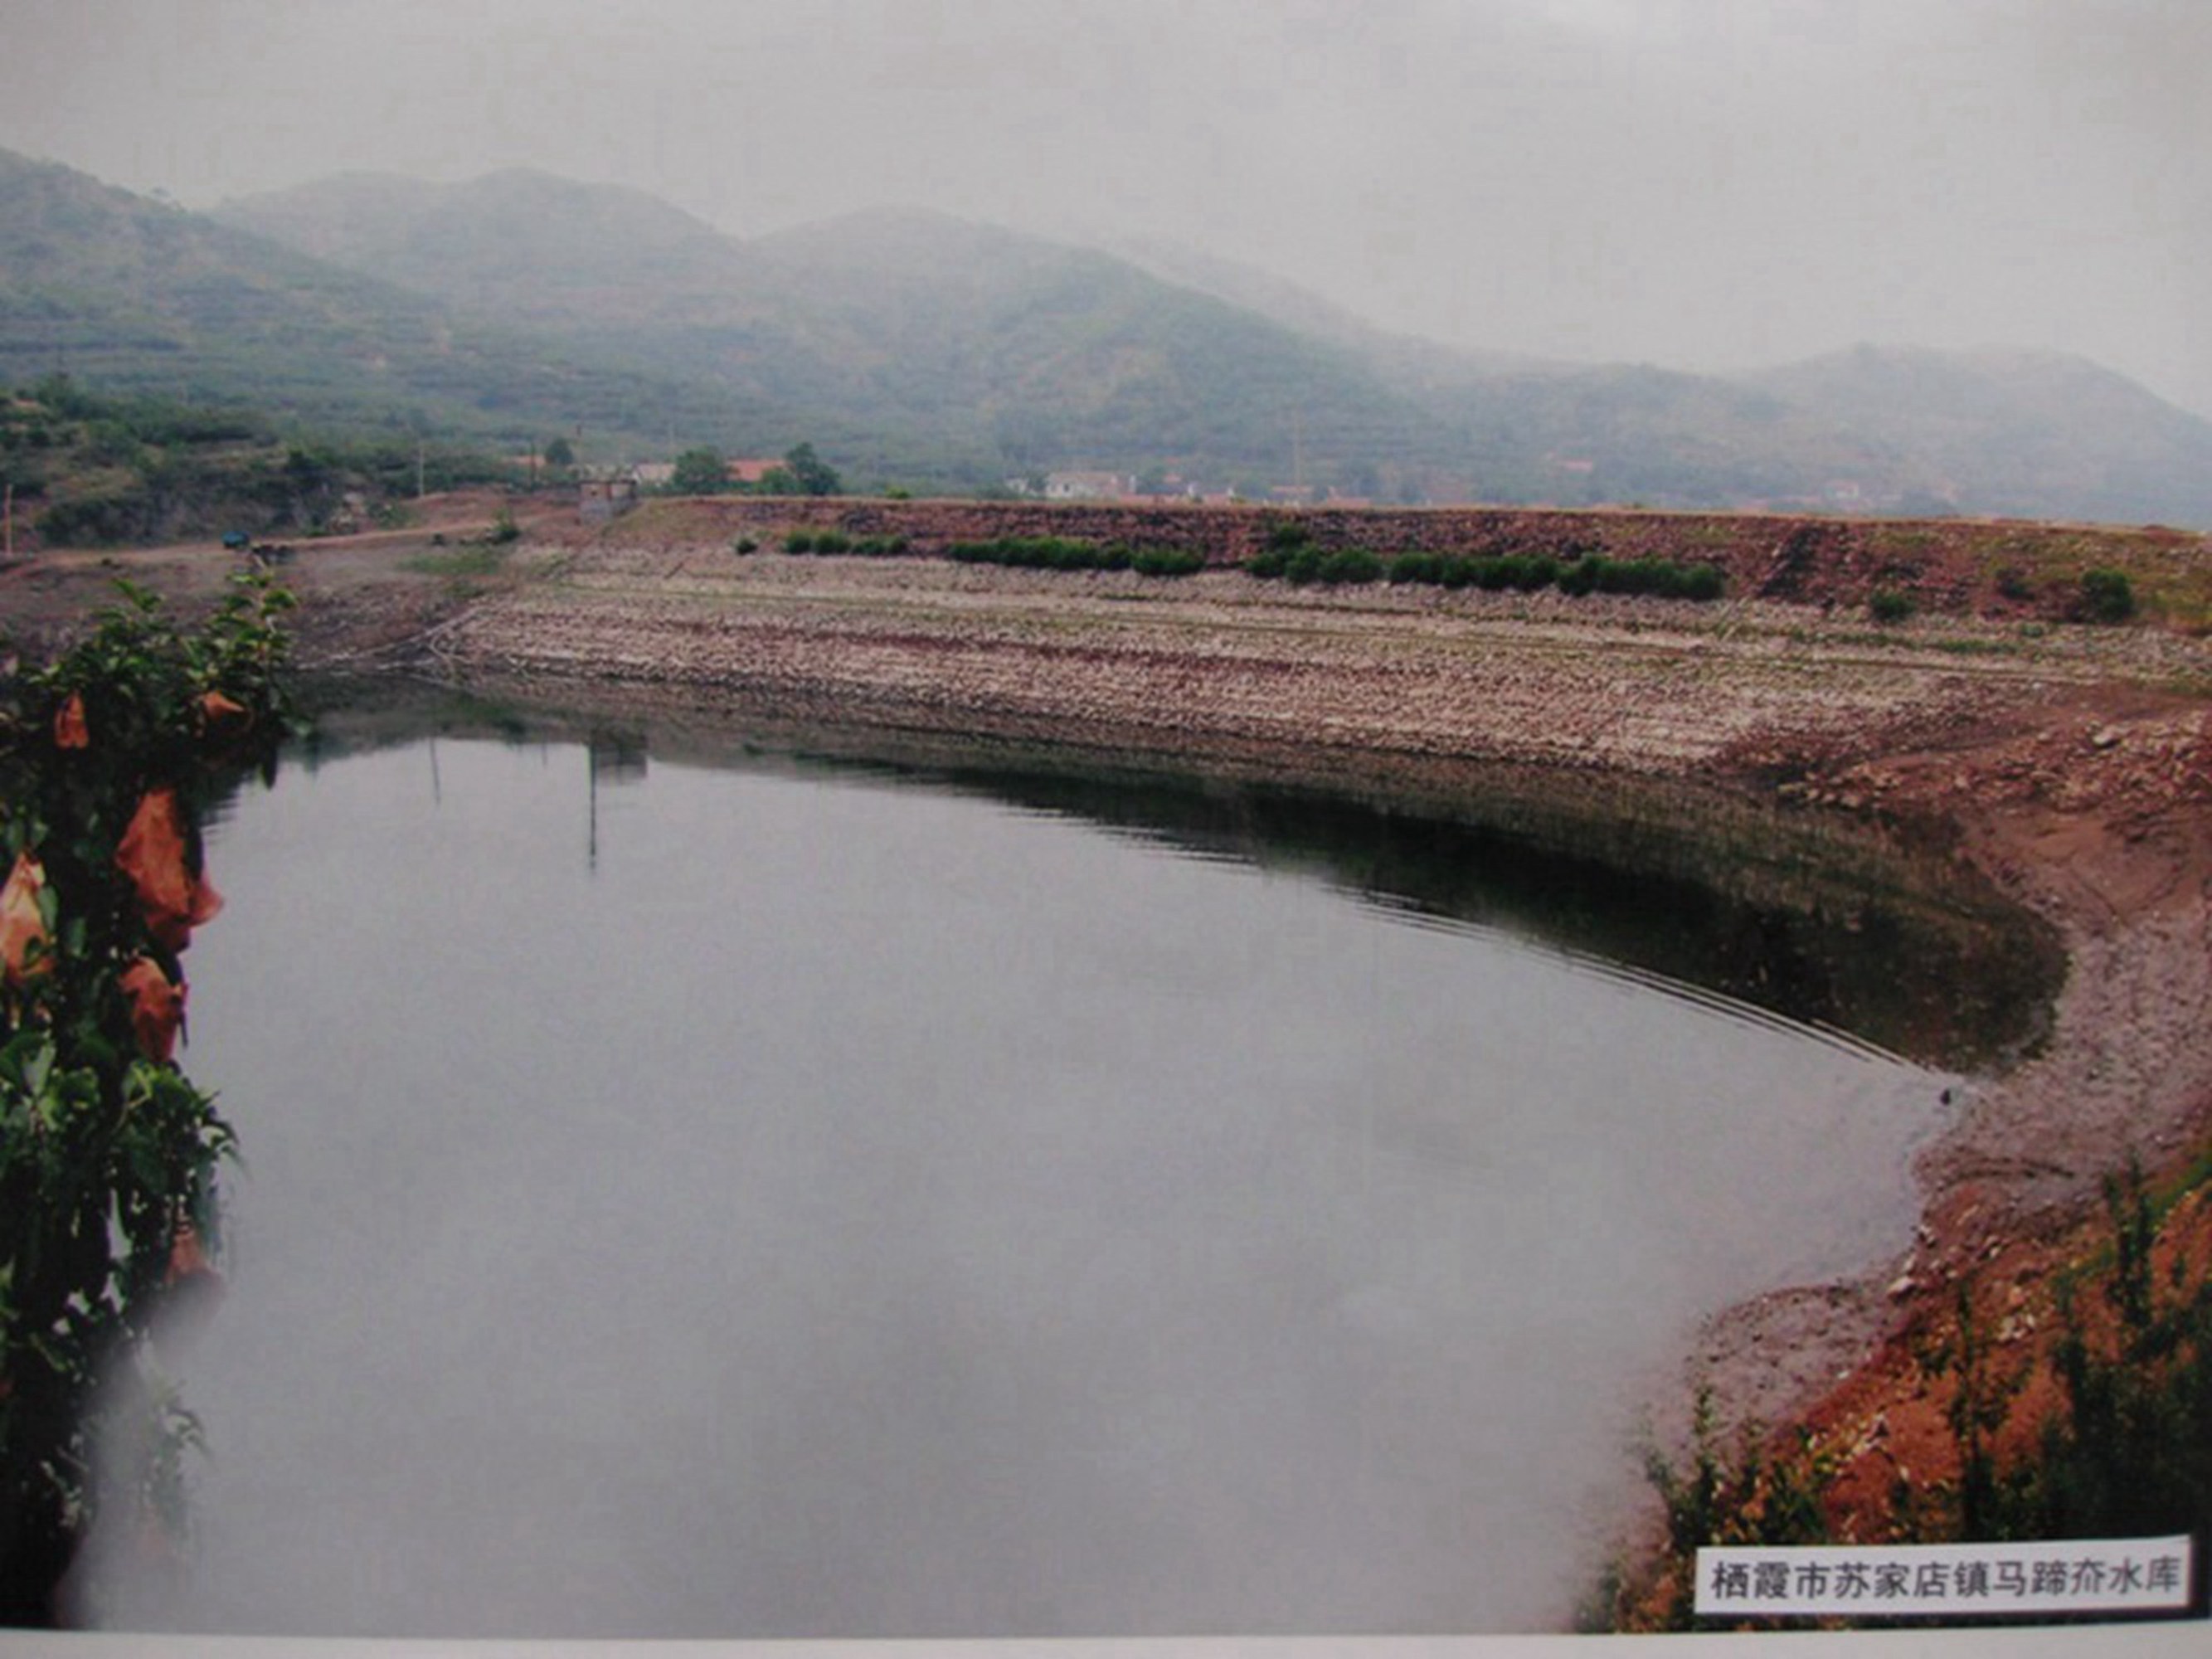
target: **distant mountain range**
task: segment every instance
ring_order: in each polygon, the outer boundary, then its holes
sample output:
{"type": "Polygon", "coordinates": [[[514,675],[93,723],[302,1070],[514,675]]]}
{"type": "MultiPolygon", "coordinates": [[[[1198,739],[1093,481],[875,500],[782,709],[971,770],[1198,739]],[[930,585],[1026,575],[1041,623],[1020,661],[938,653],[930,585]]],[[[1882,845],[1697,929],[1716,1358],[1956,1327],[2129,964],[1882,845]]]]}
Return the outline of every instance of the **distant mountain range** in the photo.
{"type": "Polygon", "coordinates": [[[1285,485],[1387,501],[1443,499],[1939,511],[2212,526],[2212,426],[2086,360],[2046,354],[1858,349],[1758,374],[1727,377],[1462,352],[1382,333],[1280,279],[1158,244],[1086,249],[920,211],[880,211],[742,241],[644,192],[518,171],[446,186],[379,175],[342,176],[195,215],[0,151],[0,379],[21,382],[58,368],[104,385],[246,399],[318,423],[466,432],[520,447],[580,434],[586,459],[669,453],[696,443],[764,455],[809,441],[854,483],[967,489],[1062,470],[1107,470],[1264,494],[1285,485]]]}

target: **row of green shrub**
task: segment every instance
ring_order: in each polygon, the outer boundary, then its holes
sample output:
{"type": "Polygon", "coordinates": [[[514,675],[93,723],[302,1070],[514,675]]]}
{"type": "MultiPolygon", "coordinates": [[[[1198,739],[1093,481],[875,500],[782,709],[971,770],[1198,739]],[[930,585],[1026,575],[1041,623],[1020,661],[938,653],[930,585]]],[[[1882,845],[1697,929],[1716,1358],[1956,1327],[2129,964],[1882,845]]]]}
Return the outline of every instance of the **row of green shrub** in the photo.
{"type": "Polygon", "coordinates": [[[788,554],[835,556],[902,556],[909,551],[908,538],[898,535],[854,538],[835,529],[814,532],[793,532],[785,537],[782,550],[788,554]]]}
{"type": "Polygon", "coordinates": [[[1133,549],[1121,541],[1102,544],[1071,538],[1048,537],[1007,537],[988,541],[951,544],[946,555],[957,562],[1064,571],[1095,569],[1127,570],[1152,576],[1183,576],[1195,574],[1205,567],[1202,555],[1185,550],[1152,548],[1133,549]]]}
{"type": "Polygon", "coordinates": [[[1360,548],[1326,550],[1304,544],[1273,546],[1246,562],[1245,569],[1257,578],[1286,580],[1295,585],[1354,585],[1377,581],[1498,591],[1533,592],[1552,587],[1571,595],[1606,592],[1708,601],[1721,598],[1726,586],[1722,571],[1711,564],[1680,565],[1657,560],[1614,560],[1589,554],[1564,561],[1547,555],[1470,556],[1413,552],[1386,558],[1360,548]]]}
{"type": "MultiPolygon", "coordinates": [[[[1653,559],[1616,560],[1589,549],[1572,550],[1565,559],[1546,554],[1466,555],[1410,552],[1384,556],[1358,547],[1326,550],[1312,544],[1300,526],[1276,526],[1264,551],[1246,561],[1243,568],[1256,578],[1305,585],[1410,584],[1528,592],[1553,587],[1571,597],[1598,592],[1708,602],[1724,597],[1726,580],[1719,567],[1653,559]]],[[[951,544],[946,556],[957,562],[1050,570],[1131,570],[1148,575],[1186,576],[1205,568],[1202,555],[1183,550],[1133,549],[1119,541],[1103,544],[1075,538],[1040,536],[951,544]]],[[[2099,569],[2083,574],[2072,612],[2079,621],[2126,622],[2137,608],[2129,578],[2118,570],[2099,569]]],[[[855,538],[836,530],[790,532],[781,544],[787,554],[897,557],[911,551],[908,538],[895,535],[855,538]]],[[[1884,587],[1871,595],[1868,610],[1876,622],[1893,624],[1910,619],[1918,607],[1910,592],[1884,587]]],[[[745,538],[736,550],[750,553],[756,544],[745,538]]]]}
{"type": "MultiPolygon", "coordinates": [[[[2124,571],[2101,567],[2083,572],[2067,610],[2074,621],[2111,625],[2124,623],[2134,617],[2138,607],[2130,579],[2124,571]]],[[[1908,621],[1918,610],[1917,601],[1909,591],[1882,586],[1869,594],[1869,614],[1877,623],[1895,624],[1908,621]]],[[[2034,599],[2036,591],[2019,570],[2008,568],[1997,573],[1997,589],[2006,598],[2019,600],[2034,599]]]]}

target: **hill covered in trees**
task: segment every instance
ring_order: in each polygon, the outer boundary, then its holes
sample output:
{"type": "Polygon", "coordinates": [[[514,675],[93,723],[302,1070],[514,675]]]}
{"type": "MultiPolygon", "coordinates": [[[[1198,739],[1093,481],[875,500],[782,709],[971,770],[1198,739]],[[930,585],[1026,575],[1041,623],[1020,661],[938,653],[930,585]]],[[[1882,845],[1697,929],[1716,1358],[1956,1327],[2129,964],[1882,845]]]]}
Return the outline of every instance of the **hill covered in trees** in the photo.
{"type": "Polygon", "coordinates": [[[1378,333],[1274,277],[1156,248],[1123,256],[918,211],[884,210],[745,240],[731,237],[642,191],[517,170],[456,185],[352,174],[192,215],[53,165],[0,154],[0,384],[64,373],[78,386],[202,405],[245,402],[287,430],[337,429],[410,447],[423,434],[453,434],[518,454],[562,436],[583,463],[672,458],[702,445],[726,455],[776,456],[808,441],[853,489],[963,493],[1079,469],[1265,496],[1997,514],[2212,526],[2212,427],[2093,363],[2048,354],[1862,349],[1734,377],[1457,351],[1378,333]]]}

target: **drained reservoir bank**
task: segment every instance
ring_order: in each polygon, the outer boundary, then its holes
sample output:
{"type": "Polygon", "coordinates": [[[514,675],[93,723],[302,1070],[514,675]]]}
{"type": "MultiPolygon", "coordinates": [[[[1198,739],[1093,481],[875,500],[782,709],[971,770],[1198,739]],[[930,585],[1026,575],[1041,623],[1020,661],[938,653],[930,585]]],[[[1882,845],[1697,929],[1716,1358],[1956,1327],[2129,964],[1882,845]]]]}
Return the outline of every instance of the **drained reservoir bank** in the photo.
{"type": "MultiPolygon", "coordinates": [[[[1798,817],[1810,836],[1897,837],[2029,910],[2052,931],[2068,965],[2045,1041],[1976,1081],[1918,1162],[1920,1223],[1851,1281],[1790,1288],[1717,1316],[1688,1358],[1735,1419],[1812,1424],[1835,1438],[1842,1488],[1885,1486],[1923,1388],[1906,1357],[1954,1311],[1962,1282],[2004,1309],[2034,1309],[2096,1204],[2100,1181],[2134,1158],[2155,1176],[2202,1152],[2212,1122],[2212,667],[2205,538],[2177,531],[1626,514],[1307,513],[1294,518],[1314,545],[1397,552],[1665,560],[1718,567],[1725,592],[1713,603],[1387,583],[1291,586],[1240,569],[1289,516],[1258,512],[831,501],[655,501],[611,523],[520,501],[512,540],[487,536],[495,501],[431,502],[416,528],[301,544],[284,576],[303,600],[297,627],[307,667],[434,678],[562,704],[842,720],[898,732],[1085,748],[1433,804],[1472,788],[1481,768],[1516,765],[1590,798],[1686,789],[1798,817]],[[937,557],[958,542],[1044,535],[1198,552],[1195,575],[1005,569],[937,557]],[[2084,573],[2123,571],[2145,614],[2124,626],[2077,620],[2084,573]],[[783,551],[789,537],[900,538],[902,556],[863,558],[783,551]],[[1890,622],[1869,615],[1877,592],[1907,596],[1890,622]]],[[[0,615],[31,639],[67,630],[121,574],[188,601],[214,593],[235,562],[214,547],[106,555],[44,553],[0,572],[0,615]]],[[[2033,1346],[2031,1318],[2005,1340],[2033,1346]]]]}

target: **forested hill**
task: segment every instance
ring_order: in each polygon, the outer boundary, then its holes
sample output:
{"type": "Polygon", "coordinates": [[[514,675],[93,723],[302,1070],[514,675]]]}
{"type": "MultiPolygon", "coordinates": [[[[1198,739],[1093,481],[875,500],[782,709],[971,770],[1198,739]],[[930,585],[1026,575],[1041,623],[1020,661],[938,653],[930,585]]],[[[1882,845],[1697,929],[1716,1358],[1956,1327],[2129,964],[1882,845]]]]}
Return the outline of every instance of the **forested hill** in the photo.
{"type": "Polygon", "coordinates": [[[1413,489],[1452,459],[1451,436],[1351,353],[1099,253],[926,213],[881,212],[740,244],[633,191],[510,173],[425,193],[388,180],[347,179],[232,204],[227,221],[348,260],[358,270],[412,286],[467,316],[522,318],[570,345],[613,349],[648,372],[702,372],[762,405],[797,411],[818,444],[858,476],[979,485],[1066,467],[1172,472],[1261,489],[1312,470],[1365,468],[1413,489]]]}
{"type": "MultiPolygon", "coordinates": [[[[854,432],[893,433],[1009,475],[1066,467],[1182,472],[1249,486],[1296,483],[1354,495],[1972,512],[2212,524],[2212,426],[2094,364],[2048,354],[1861,349],[1734,379],[1633,366],[1547,363],[1510,351],[1473,354],[1386,335],[1269,274],[1154,244],[1103,254],[928,213],[886,210],[742,242],[638,192],[512,173],[443,188],[386,180],[334,181],[233,204],[228,217],[467,307],[491,295],[576,340],[617,340],[642,363],[701,363],[763,398],[832,412],[854,432]],[[491,279],[501,259],[525,272],[512,283],[491,279]]],[[[857,465],[890,460],[901,441],[886,436],[857,465]]]]}
{"type": "Polygon", "coordinates": [[[2212,427],[2091,363],[2046,356],[1861,350],[1735,379],[1624,365],[1571,365],[1454,351],[1382,335],[1268,277],[1152,249],[1140,261],[927,213],[887,210],[747,240],[731,237],[642,191],[519,171],[451,185],[355,174],[192,215],[52,165],[0,153],[0,380],[20,385],[60,369],[87,386],[250,402],[272,416],[387,434],[475,433],[519,451],[565,434],[586,462],[672,455],[697,443],[762,456],[809,441],[855,486],[969,490],[1057,471],[1098,471],[1264,496],[1298,488],[1311,496],[1985,514],[2212,526],[2212,427]]]}
{"type": "Polygon", "coordinates": [[[0,150],[0,384],[20,385],[59,373],[88,387],[190,401],[243,403],[266,416],[321,428],[515,439],[570,430],[735,429],[757,415],[724,387],[697,378],[645,374],[611,354],[558,345],[535,333],[463,317],[434,295],[348,270],[213,219],[103,185],[82,173],[0,150]]]}

